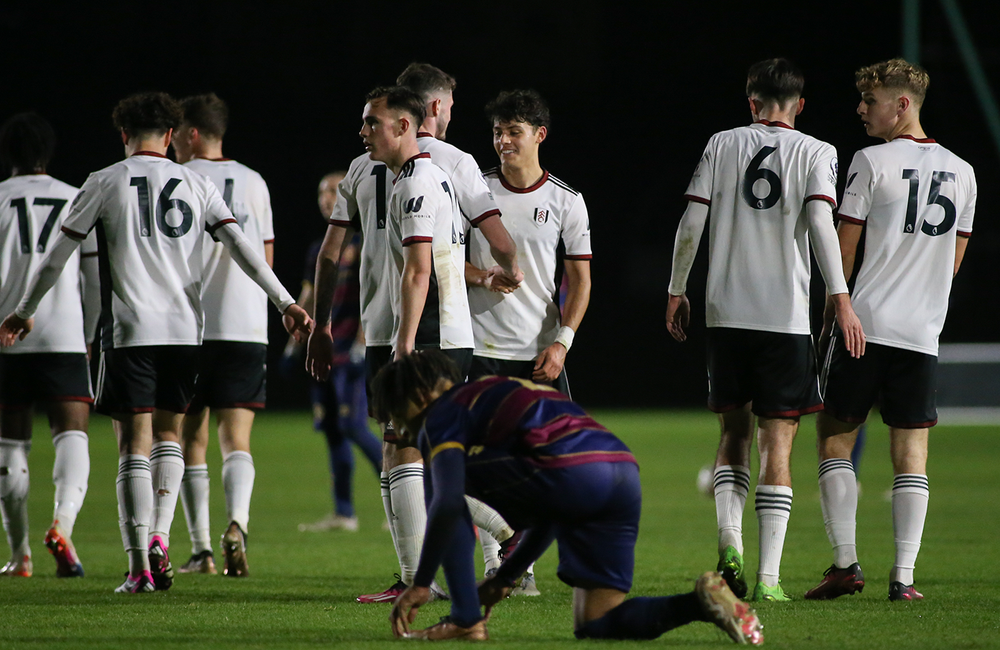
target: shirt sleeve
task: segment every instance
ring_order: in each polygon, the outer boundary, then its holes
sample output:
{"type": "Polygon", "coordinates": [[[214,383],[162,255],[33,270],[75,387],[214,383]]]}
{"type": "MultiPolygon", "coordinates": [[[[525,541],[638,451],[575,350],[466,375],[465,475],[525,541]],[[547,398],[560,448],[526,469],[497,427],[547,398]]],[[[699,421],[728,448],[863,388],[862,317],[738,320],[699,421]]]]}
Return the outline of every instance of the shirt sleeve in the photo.
{"type": "Polygon", "coordinates": [[[706,147],[689,183],[684,195],[685,199],[711,206],[712,187],[713,183],[715,158],[715,143],[716,139],[714,135],[706,147]]]}
{"type": "Polygon", "coordinates": [[[273,222],[273,212],[268,188],[266,183],[258,174],[257,179],[259,186],[259,207],[262,211],[261,219],[262,233],[264,243],[273,243],[275,236],[273,222]]]}
{"type": "Polygon", "coordinates": [[[346,228],[352,226],[352,217],[358,214],[358,206],[356,198],[355,185],[352,179],[352,173],[349,173],[338,185],[338,195],[331,215],[329,218],[329,224],[346,228]]]}
{"type": "Polygon", "coordinates": [[[582,195],[578,195],[562,223],[562,231],[561,235],[565,248],[565,259],[572,260],[587,260],[592,259],[590,221],[586,205],[582,195]]]}
{"type": "Polygon", "coordinates": [[[825,200],[836,208],[836,188],[838,173],[838,159],[835,147],[826,143],[823,143],[813,161],[806,183],[805,201],[818,200],[825,200]]]}
{"type": "Polygon", "coordinates": [[[977,184],[973,170],[970,168],[969,172],[970,176],[970,185],[967,203],[958,220],[957,233],[959,236],[970,237],[972,233],[974,216],[977,198],[977,184]]]}
{"type": "Polygon", "coordinates": [[[413,177],[399,180],[401,186],[397,186],[392,195],[392,211],[399,224],[402,245],[406,246],[416,243],[433,241],[435,219],[439,216],[439,196],[435,193],[428,192],[426,187],[414,181],[413,177]]]}
{"type": "Polygon", "coordinates": [[[862,226],[866,221],[871,208],[874,189],[874,171],[870,161],[863,151],[858,151],[854,156],[848,172],[847,181],[837,219],[862,226]]]}
{"type": "MultiPolygon", "coordinates": [[[[70,211],[61,228],[66,235],[79,241],[84,240],[93,227],[100,216],[103,203],[103,193],[100,186],[100,177],[92,173],[78,192],[71,205],[70,211]]],[[[96,239],[94,243],[94,250],[96,253],[96,239]]]]}
{"type": "Polygon", "coordinates": [[[459,160],[458,164],[451,176],[458,203],[464,217],[474,226],[490,216],[499,215],[500,211],[493,195],[483,175],[473,157],[465,153],[459,160]]]}

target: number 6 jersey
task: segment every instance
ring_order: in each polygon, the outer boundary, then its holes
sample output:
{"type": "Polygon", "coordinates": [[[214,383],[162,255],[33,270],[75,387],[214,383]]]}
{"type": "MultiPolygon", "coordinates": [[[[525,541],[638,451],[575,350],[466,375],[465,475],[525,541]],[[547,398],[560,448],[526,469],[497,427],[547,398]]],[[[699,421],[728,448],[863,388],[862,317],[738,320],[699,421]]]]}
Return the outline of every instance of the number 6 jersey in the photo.
{"type": "Polygon", "coordinates": [[[811,200],[825,200],[835,205],[837,170],[836,148],[779,122],[762,122],[718,133],[711,137],[684,196],[688,200],[710,205],[709,232],[709,265],[706,304],[706,326],[724,327],[795,334],[810,334],[809,287],[811,271],[806,203],[811,200]]]}
{"type": "Polygon", "coordinates": [[[863,149],[855,154],[850,169],[839,218],[854,224],[866,224],[865,254],[851,301],[870,342],[937,356],[938,339],[945,320],[953,275],[957,236],[971,237],[977,191],[974,171],[970,165],[932,140],[902,136],[892,141],[863,149]]]}

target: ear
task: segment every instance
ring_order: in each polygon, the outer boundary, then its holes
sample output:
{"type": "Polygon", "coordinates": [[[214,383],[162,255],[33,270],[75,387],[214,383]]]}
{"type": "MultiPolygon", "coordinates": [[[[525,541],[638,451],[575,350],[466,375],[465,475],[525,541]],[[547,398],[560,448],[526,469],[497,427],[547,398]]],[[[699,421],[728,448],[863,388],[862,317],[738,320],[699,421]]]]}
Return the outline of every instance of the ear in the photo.
{"type": "Polygon", "coordinates": [[[437,98],[433,100],[428,104],[427,116],[436,117],[440,114],[440,110],[442,102],[441,98],[437,98]]]}
{"type": "Polygon", "coordinates": [[[540,144],[546,139],[547,135],[547,128],[544,126],[540,126],[536,131],[535,135],[535,139],[536,143],[540,144]]]}
{"type": "Polygon", "coordinates": [[[905,95],[901,95],[897,101],[897,114],[901,115],[906,112],[911,104],[910,98],[905,95]]]}
{"type": "Polygon", "coordinates": [[[124,129],[121,129],[121,137],[123,144],[127,146],[129,141],[129,137],[127,133],[124,129]]]}
{"type": "Polygon", "coordinates": [[[395,135],[399,137],[406,133],[412,126],[407,116],[403,115],[398,119],[396,123],[397,131],[395,135]]]}
{"type": "Polygon", "coordinates": [[[169,146],[173,137],[174,129],[170,128],[172,129],[168,129],[164,137],[164,147],[169,146]]]}
{"type": "Polygon", "coordinates": [[[750,110],[753,118],[756,122],[759,119],[759,115],[763,107],[763,102],[753,97],[747,97],[748,101],[750,110]]]}
{"type": "Polygon", "coordinates": [[[805,102],[805,98],[799,98],[797,105],[796,113],[794,114],[799,115],[803,110],[805,102]]]}

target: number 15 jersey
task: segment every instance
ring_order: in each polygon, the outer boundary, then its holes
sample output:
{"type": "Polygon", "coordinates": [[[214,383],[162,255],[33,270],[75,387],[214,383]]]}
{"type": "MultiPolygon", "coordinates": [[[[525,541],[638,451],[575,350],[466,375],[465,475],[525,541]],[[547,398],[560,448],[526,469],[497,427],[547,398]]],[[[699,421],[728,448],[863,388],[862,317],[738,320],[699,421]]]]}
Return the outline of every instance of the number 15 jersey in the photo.
{"type": "Polygon", "coordinates": [[[718,133],[711,137],[685,194],[686,199],[710,206],[709,231],[709,265],[706,304],[706,326],[724,327],[795,334],[810,334],[809,287],[811,270],[806,203],[811,200],[824,200],[836,205],[837,157],[835,147],[795,130],[781,122],[762,122],[718,133]]]}
{"type": "Polygon", "coordinates": [[[953,275],[957,236],[971,237],[977,192],[973,167],[929,138],[916,140],[909,136],[902,136],[890,142],[866,148],[856,153],[850,168],[839,218],[848,222],[866,226],[865,252],[851,301],[869,342],[905,349],[936,356],[938,352],[938,339],[946,317],[953,275]]]}

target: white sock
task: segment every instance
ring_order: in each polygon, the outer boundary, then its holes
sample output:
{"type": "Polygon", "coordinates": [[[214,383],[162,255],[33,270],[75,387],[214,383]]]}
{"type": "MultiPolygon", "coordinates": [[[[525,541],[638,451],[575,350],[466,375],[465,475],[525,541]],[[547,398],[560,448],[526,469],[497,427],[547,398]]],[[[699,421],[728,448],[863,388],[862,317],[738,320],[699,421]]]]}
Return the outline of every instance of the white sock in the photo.
{"type": "Polygon", "coordinates": [[[7,439],[0,439],[0,511],[13,558],[18,560],[31,554],[28,538],[28,519],[27,502],[30,483],[27,457],[31,445],[30,441],[7,439]]]}
{"type": "Polygon", "coordinates": [[[233,451],[223,460],[222,473],[223,487],[225,495],[228,520],[237,522],[245,534],[249,532],[248,527],[250,504],[255,478],[255,469],[252,457],[249,452],[233,451]]]}
{"type": "Polygon", "coordinates": [[[488,575],[491,570],[499,568],[501,563],[501,559],[499,555],[501,547],[499,542],[484,528],[477,527],[479,539],[482,549],[484,564],[484,575],[488,575]]]}
{"type": "Polygon", "coordinates": [[[212,549],[210,534],[209,500],[210,492],[210,481],[207,464],[199,465],[186,465],[181,485],[181,499],[192,547],[192,556],[212,549]]]}
{"type": "Polygon", "coordinates": [[[743,513],[748,495],[750,482],[749,467],[728,465],[723,465],[715,468],[714,475],[714,493],[716,505],[718,532],[719,537],[718,548],[720,554],[729,546],[735,547],[738,553],[743,554],[742,526],[743,513]]]}
{"type": "Polygon", "coordinates": [[[759,543],[760,553],[758,575],[758,580],[771,587],[778,585],[781,558],[792,502],[792,488],[783,486],[757,485],[755,495],[755,507],[759,524],[759,543]]]}
{"type": "Polygon", "coordinates": [[[856,546],[856,518],[858,499],[857,480],[853,465],[849,459],[832,458],[821,462],[819,466],[819,481],[821,506],[827,534],[834,551],[834,565],[838,568],[846,568],[858,561],[856,546]]]}
{"type": "Polygon", "coordinates": [[[484,559],[484,571],[488,573],[492,569],[498,568],[501,562],[499,555],[501,542],[514,535],[514,531],[507,524],[499,513],[491,507],[472,497],[466,495],[466,500],[473,523],[477,526],[484,559]]]}
{"type": "Polygon", "coordinates": [[[894,478],[892,494],[892,514],[896,552],[894,565],[890,578],[890,582],[900,582],[906,585],[913,585],[913,574],[922,536],[929,499],[929,483],[926,475],[914,474],[897,474],[894,478]]]}
{"type": "Polygon", "coordinates": [[[426,524],[426,513],[424,496],[423,477],[424,468],[422,463],[407,463],[392,468],[388,473],[389,486],[396,540],[402,581],[408,585],[412,585],[419,560],[426,524]]]}
{"type": "Polygon", "coordinates": [[[150,459],[150,464],[152,475],[153,504],[149,534],[150,538],[160,536],[165,547],[169,547],[170,543],[169,533],[174,517],[184,471],[183,453],[179,443],[164,441],[153,444],[150,459]]]}
{"type": "Polygon", "coordinates": [[[86,496],[90,471],[89,440],[85,432],[77,430],[67,430],[53,437],[53,443],[55,450],[55,458],[53,468],[53,481],[55,488],[53,519],[67,536],[72,536],[77,516],[86,496]]]}
{"type": "Polygon", "coordinates": [[[120,457],[116,487],[118,500],[119,522],[124,548],[129,557],[129,574],[136,577],[149,570],[148,551],[149,528],[153,504],[153,489],[150,460],[143,455],[126,455],[120,457]]]}

